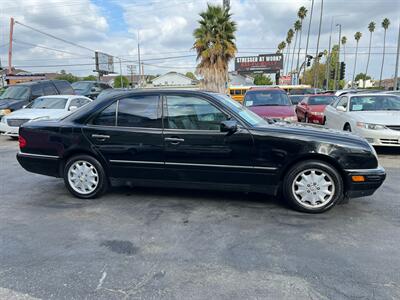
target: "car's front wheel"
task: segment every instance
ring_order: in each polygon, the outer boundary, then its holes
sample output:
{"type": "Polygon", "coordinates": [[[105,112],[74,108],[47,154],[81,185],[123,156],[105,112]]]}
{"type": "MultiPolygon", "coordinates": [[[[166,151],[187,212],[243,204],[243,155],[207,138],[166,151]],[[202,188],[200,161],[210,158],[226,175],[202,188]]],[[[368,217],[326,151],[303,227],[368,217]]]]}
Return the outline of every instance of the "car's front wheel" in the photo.
{"type": "Polygon", "coordinates": [[[322,161],[312,160],[301,162],[292,167],[285,176],[283,184],[283,193],[285,198],[293,208],[299,211],[310,213],[320,213],[326,211],[331,208],[342,199],[344,191],[343,182],[341,176],[336,169],[329,164],[322,161]]]}
{"type": "Polygon", "coordinates": [[[96,198],[105,192],[108,187],[108,180],[103,167],[100,162],[93,157],[86,155],[78,155],[69,159],[65,165],[64,170],[64,181],[67,188],[73,195],[79,198],[87,199],[96,198]]]}

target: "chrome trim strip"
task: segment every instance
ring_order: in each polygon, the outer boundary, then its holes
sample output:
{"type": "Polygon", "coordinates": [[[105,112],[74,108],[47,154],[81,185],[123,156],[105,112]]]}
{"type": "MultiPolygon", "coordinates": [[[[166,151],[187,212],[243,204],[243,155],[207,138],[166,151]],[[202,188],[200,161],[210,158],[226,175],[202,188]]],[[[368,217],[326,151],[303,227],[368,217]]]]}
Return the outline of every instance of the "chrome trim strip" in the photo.
{"type": "Polygon", "coordinates": [[[384,171],[384,169],[383,168],[379,166],[378,168],[372,169],[344,169],[345,172],[354,173],[367,173],[371,172],[384,171]]]}
{"type": "Polygon", "coordinates": [[[278,168],[274,167],[266,167],[252,166],[234,165],[230,165],[208,164],[202,164],[186,163],[168,162],[146,161],[121,160],[110,160],[111,163],[116,163],[137,164],[155,164],[160,165],[181,166],[192,166],[207,167],[228,168],[233,168],[250,169],[271,170],[275,170],[278,168]]]}
{"type": "Polygon", "coordinates": [[[210,164],[201,164],[185,163],[181,163],[167,162],[164,164],[169,165],[173,165],[180,166],[178,165],[187,166],[200,166],[209,167],[228,168],[233,168],[252,169],[260,169],[271,170],[275,170],[278,168],[272,167],[264,167],[252,166],[234,165],[228,165],[210,164]]]}
{"type": "Polygon", "coordinates": [[[151,164],[164,165],[164,162],[148,161],[140,161],[124,160],[110,160],[111,163],[118,163],[135,164],[151,164]]]}
{"type": "Polygon", "coordinates": [[[18,152],[18,155],[25,156],[34,157],[47,158],[54,159],[58,159],[61,157],[57,156],[50,155],[34,154],[30,153],[18,152]]]}

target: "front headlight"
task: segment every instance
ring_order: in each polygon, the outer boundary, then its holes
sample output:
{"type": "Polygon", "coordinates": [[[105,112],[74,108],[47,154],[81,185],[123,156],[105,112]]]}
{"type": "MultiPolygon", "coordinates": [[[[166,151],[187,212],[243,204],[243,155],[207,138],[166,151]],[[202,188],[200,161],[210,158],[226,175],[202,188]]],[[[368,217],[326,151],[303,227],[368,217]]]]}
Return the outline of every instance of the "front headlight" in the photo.
{"type": "Polygon", "coordinates": [[[0,116],[6,115],[11,113],[11,110],[9,109],[1,109],[0,112],[0,116]]]}
{"type": "Polygon", "coordinates": [[[30,122],[42,120],[47,120],[51,118],[48,116],[41,116],[43,117],[38,117],[30,120],[27,122],[30,122]]]}
{"type": "Polygon", "coordinates": [[[295,116],[289,116],[291,117],[287,117],[283,118],[284,121],[289,122],[296,122],[297,121],[297,117],[295,116]]]}
{"type": "Polygon", "coordinates": [[[381,130],[386,129],[386,126],[378,124],[374,124],[361,122],[357,122],[357,127],[366,129],[375,130],[381,130]]]}

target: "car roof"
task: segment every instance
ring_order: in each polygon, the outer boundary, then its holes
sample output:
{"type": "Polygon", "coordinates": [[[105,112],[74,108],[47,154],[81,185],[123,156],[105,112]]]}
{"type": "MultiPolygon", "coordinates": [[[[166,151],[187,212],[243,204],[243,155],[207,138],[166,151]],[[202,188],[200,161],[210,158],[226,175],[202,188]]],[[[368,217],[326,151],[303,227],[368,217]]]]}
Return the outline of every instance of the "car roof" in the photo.
{"type": "Polygon", "coordinates": [[[358,96],[395,96],[397,95],[392,95],[385,93],[382,92],[378,93],[358,93],[350,94],[352,93],[344,95],[345,96],[353,97],[358,96]]]}
{"type": "Polygon", "coordinates": [[[45,96],[41,96],[38,98],[66,98],[70,99],[69,98],[81,97],[88,98],[81,95],[47,95],[45,96]]]}
{"type": "Polygon", "coordinates": [[[273,91],[271,90],[277,91],[281,91],[285,93],[286,93],[285,90],[282,89],[278,87],[252,87],[247,91],[273,91]]]}

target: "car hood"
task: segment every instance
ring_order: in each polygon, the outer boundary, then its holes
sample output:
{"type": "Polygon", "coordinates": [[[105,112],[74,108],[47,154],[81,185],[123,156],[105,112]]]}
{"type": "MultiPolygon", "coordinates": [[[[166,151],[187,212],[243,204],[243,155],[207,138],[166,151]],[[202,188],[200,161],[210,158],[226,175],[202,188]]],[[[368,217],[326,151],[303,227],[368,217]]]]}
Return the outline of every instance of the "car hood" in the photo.
{"type": "Polygon", "coordinates": [[[265,117],[286,117],[295,116],[294,106],[250,106],[249,109],[260,116],[265,117]]]}
{"type": "Polygon", "coordinates": [[[400,125],[400,111],[361,111],[359,112],[351,112],[349,113],[354,114],[355,119],[362,122],[366,123],[370,123],[384,125],[400,125]]]}
{"type": "Polygon", "coordinates": [[[326,107],[326,105],[310,105],[309,107],[311,111],[316,112],[324,112],[324,111],[326,107]]]}
{"type": "Polygon", "coordinates": [[[68,111],[63,109],[20,109],[22,110],[15,111],[5,117],[8,119],[14,118],[19,119],[33,119],[41,117],[49,117],[49,119],[58,119],[67,115],[71,112],[68,111]]]}
{"type": "Polygon", "coordinates": [[[18,104],[25,101],[25,100],[18,99],[20,100],[14,99],[0,99],[0,109],[6,109],[11,107],[11,108],[16,104],[18,104]]]}

